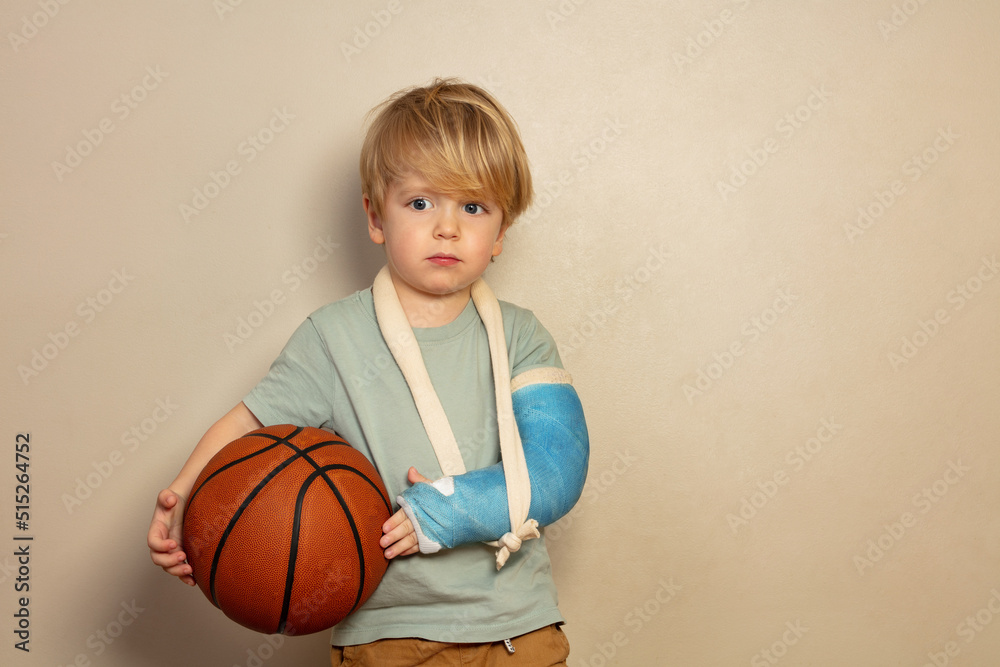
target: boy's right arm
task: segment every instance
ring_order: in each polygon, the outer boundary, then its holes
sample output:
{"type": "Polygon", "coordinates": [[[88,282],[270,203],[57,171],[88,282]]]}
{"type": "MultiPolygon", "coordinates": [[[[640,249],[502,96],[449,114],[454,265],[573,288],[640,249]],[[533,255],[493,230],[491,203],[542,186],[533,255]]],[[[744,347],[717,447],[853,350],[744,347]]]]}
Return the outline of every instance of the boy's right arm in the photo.
{"type": "Polygon", "coordinates": [[[186,562],[186,555],[182,550],[181,539],[184,505],[197,477],[211,458],[230,442],[263,425],[247,407],[241,402],[212,426],[199,441],[174,481],[158,495],[147,539],[152,561],[171,575],[176,576],[189,585],[196,584],[191,576],[191,568],[186,562]]]}

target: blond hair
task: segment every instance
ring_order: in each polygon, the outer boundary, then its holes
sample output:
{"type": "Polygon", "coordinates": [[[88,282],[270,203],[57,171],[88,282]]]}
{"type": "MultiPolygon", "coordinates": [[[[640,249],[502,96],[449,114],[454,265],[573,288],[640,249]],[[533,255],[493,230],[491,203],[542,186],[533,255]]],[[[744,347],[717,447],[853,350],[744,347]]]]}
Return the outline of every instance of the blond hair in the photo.
{"type": "Polygon", "coordinates": [[[504,212],[503,226],[508,226],[530,206],[533,194],[529,164],[515,122],[495,98],[479,87],[453,79],[436,79],[426,86],[404,89],[371,110],[368,117],[376,114],[368,129],[361,151],[360,168],[363,193],[368,197],[376,214],[382,216],[388,188],[409,171],[415,171],[435,188],[448,195],[495,202],[504,212]]]}

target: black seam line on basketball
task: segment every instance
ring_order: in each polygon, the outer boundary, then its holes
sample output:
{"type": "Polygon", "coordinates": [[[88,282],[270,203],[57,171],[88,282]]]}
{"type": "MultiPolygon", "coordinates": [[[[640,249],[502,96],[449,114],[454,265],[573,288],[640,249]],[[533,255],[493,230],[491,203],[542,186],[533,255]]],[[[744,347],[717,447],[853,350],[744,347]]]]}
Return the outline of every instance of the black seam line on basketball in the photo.
{"type": "Polygon", "coordinates": [[[276,633],[283,635],[289,611],[299,542],[301,515],[305,494],[316,476],[315,470],[300,487],[296,499],[288,557],[287,562],[286,581],[283,594],[282,608],[279,617],[276,633]]]}
{"type": "Polygon", "coordinates": [[[189,506],[191,503],[205,485],[216,476],[228,469],[232,467],[273,449],[282,443],[276,442],[262,449],[258,450],[253,453],[230,462],[219,468],[207,477],[191,496],[188,502],[189,506]]]}
{"type": "Polygon", "coordinates": [[[389,513],[392,514],[392,509],[390,504],[383,492],[376,483],[371,480],[364,472],[352,466],[344,464],[337,464],[334,466],[327,466],[327,468],[332,468],[334,467],[339,470],[349,471],[354,473],[375,490],[378,496],[382,501],[389,513]]]}
{"type": "Polygon", "coordinates": [[[298,453],[310,453],[319,448],[331,445],[350,447],[350,445],[341,440],[328,440],[314,443],[303,449],[290,442],[282,441],[282,444],[286,445],[294,451],[298,453]]]}
{"type": "Polygon", "coordinates": [[[347,466],[334,464],[318,470],[313,474],[321,474],[324,480],[333,492],[341,506],[348,521],[355,539],[356,548],[358,553],[359,571],[360,573],[358,589],[354,603],[348,613],[352,613],[357,607],[361,600],[363,593],[365,583],[366,573],[364,550],[360,535],[352,515],[345,500],[336,486],[327,474],[328,470],[350,468],[347,466]]]}
{"type": "MultiPolygon", "coordinates": [[[[335,485],[325,473],[329,470],[339,469],[352,471],[361,477],[375,489],[381,499],[386,502],[380,490],[365,475],[355,468],[341,464],[334,464],[326,466],[321,466],[307,454],[321,447],[332,444],[345,445],[343,442],[327,441],[321,443],[317,443],[303,450],[288,442],[284,443],[315,468],[314,472],[307,479],[310,484],[317,474],[321,474],[336,497],[342,508],[351,528],[358,553],[359,569],[360,573],[359,586],[354,602],[349,613],[356,609],[362,597],[365,581],[365,562],[363,546],[359,532],[346,502],[335,485]]],[[[293,570],[290,570],[286,582],[285,600],[290,600],[293,570]]],[[[279,628],[284,627],[287,611],[287,604],[283,602],[282,616],[279,622],[279,628]]],[[[294,551],[290,556],[290,568],[294,567],[294,551]]],[[[293,526],[293,535],[297,529],[297,521],[293,526]]],[[[309,486],[304,484],[304,489],[309,486]]],[[[278,632],[283,632],[282,628],[278,632]]]]}
{"type": "MultiPolygon", "coordinates": [[[[264,437],[272,439],[278,444],[285,444],[297,452],[303,450],[287,441],[302,432],[307,427],[296,427],[295,431],[283,437],[267,433],[256,433],[255,436],[264,437]]],[[[338,436],[334,435],[336,439],[327,440],[314,443],[306,449],[311,450],[321,446],[332,445],[336,445],[350,447],[348,443],[338,436]]],[[[322,430],[320,429],[312,429],[315,430],[322,430]]]]}
{"type": "Polygon", "coordinates": [[[256,433],[252,435],[255,437],[262,437],[276,440],[272,444],[251,454],[229,463],[221,467],[206,478],[198,487],[187,501],[187,506],[189,507],[198,493],[207,483],[210,480],[225,470],[240,463],[272,449],[278,446],[288,439],[293,437],[302,431],[302,427],[296,427],[292,432],[283,437],[268,433],[256,433]]]}
{"type": "MultiPolygon", "coordinates": [[[[301,457],[301,453],[296,453],[278,465],[254,487],[236,510],[230,519],[216,547],[210,570],[210,580],[209,585],[212,602],[218,607],[218,602],[216,590],[216,576],[222,553],[229,536],[241,515],[264,487],[272,479],[288,466],[301,457]]],[[[298,428],[285,438],[293,437],[303,429],[298,428]]]]}
{"type": "MultiPolygon", "coordinates": [[[[294,576],[297,558],[300,535],[301,517],[305,496],[313,482],[321,475],[325,476],[325,471],[330,469],[347,467],[336,464],[332,464],[322,469],[314,470],[303,482],[300,486],[296,499],[287,564],[286,582],[283,594],[283,603],[276,632],[280,634],[284,633],[289,611],[294,582],[294,576]]],[[[338,499],[346,516],[350,514],[342,499],[338,494],[338,499]]],[[[360,541],[357,531],[355,531],[356,542],[360,541]]]]}
{"type": "Polygon", "coordinates": [[[350,525],[355,538],[356,547],[358,551],[360,574],[360,585],[354,604],[351,609],[352,613],[357,606],[363,592],[365,576],[365,566],[363,546],[353,517],[342,496],[326,474],[330,470],[344,470],[354,472],[364,477],[358,470],[350,466],[342,464],[330,464],[311,473],[301,485],[296,500],[292,534],[288,559],[288,566],[282,606],[277,633],[283,634],[286,626],[294,583],[294,577],[300,532],[301,514],[305,496],[311,485],[321,475],[333,491],[350,525]]]}
{"type": "MultiPolygon", "coordinates": [[[[320,464],[307,455],[320,447],[328,445],[338,445],[350,447],[350,445],[341,440],[331,440],[314,444],[303,450],[287,442],[284,443],[298,453],[316,469],[320,470],[320,464]]],[[[354,472],[364,479],[368,484],[374,488],[391,515],[392,509],[391,504],[388,499],[373,481],[369,479],[367,475],[356,468],[344,466],[339,469],[348,469],[354,472]]]]}

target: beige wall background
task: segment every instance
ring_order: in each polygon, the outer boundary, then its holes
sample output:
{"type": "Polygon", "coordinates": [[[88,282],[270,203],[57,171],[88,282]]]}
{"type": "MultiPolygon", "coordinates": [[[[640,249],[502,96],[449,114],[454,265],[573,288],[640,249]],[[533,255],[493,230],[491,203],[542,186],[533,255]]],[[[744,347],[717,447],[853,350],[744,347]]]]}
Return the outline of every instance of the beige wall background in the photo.
{"type": "Polygon", "coordinates": [[[0,369],[4,443],[0,580],[4,664],[111,666],[326,664],[325,634],[286,640],[246,632],[150,564],[144,538],[156,491],[169,482],[202,432],[258,380],[296,326],[313,309],[369,285],[382,261],[365,233],[356,165],[364,112],[393,91],[441,75],[460,76],[494,91],[520,122],[538,186],[538,203],[510,234],[505,253],[487,275],[499,296],[533,309],[558,340],[587,410],[593,449],[588,486],[578,507],[547,532],[575,667],[611,665],[993,665],[1000,654],[1000,410],[1000,308],[998,4],[979,1],[880,0],[875,2],[633,1],[265,3],[235,0],[157,3],[12,0],[0,9],[0,129],[3,139],[0,245],[4,331],[0,369]],[[18,434],[30,435],[30,517],[25,531],[15,521],[18,434]],[[14,649],[21,597],[29,598],[30,654],[14,649]],[[30,544],[29,592],[19,592],[17,548],[30,544]]]}

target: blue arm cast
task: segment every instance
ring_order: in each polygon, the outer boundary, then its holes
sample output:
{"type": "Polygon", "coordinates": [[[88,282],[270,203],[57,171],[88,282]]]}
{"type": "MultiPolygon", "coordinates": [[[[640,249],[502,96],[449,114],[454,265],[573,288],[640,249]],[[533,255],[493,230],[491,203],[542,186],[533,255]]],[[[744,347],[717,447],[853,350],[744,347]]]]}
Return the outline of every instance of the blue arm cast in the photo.
{"type": "MultiPolygon", "coordinates": [[[[581,495],[586,479],[589,455],[589,439],[581,403],[572,385],[561,383],[537,383],[521,387],[512,394],[513,410],[522,443],[530,479],[531,499],[528,517],[543,526],[553,523],[569,512],[581,495]]],[[[397,500],[413,524],[423,553],[430,553],[468,543],[496,540],[511,529],[505,478],[501,462],[489,467],[438,480],[432,484],[418,483],[405,490],[397,500]]]]}

